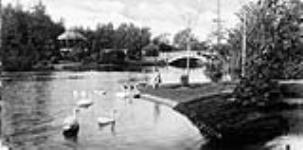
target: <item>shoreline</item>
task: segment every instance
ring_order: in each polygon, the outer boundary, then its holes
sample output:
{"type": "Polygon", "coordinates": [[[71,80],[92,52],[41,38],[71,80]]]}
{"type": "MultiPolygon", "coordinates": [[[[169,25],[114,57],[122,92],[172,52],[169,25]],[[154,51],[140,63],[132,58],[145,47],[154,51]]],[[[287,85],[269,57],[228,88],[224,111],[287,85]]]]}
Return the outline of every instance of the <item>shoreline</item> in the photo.
{"type": "Polygon", "coordinates": [[[99,63],[91,62],[93,63],[73,62],[53,63],[43,64],[45,65],[38,64],[31,67],[31,69],[27,70],[22,70],[11,68],[2,71],[13,72],[17,72],[21,71],[25,72],[36,71],[79,71],[98,70],[104,70],[109,71],[115,69],[123,71],[126,68],[132,70],[138,70],[138,68],[142,67],[161,66],[165,66],[166,64],[165,62],[161,61],[154,62],[146,61],[134,61],[130,60],[122,63],[99,63]]]}
{"type": "Polygon", "coordinates": [[[282,134],[288,130],[288,120],[277,113],[283,110],[291,110],[300,107],[302,104],[286,101],[289,99],[283,99],[283,101],[277,103],[269,106],[245,106],[232,102],[232,93],[235,83],[224,83],[214,84],[208,83],[210,84],[193,85],[192,88],[183,88],[177,85],[164,85],[157,89],[152,89],[149,87],[139,87],[139,90],[144,94],[151,95],[152,101],[167,104],[175,110],[184,115],[199,129],[201,133],[207,137],[212,141],[226,144],[230,144],[234,142],[259,142],[263,140],[267,140],[282,134]]]}

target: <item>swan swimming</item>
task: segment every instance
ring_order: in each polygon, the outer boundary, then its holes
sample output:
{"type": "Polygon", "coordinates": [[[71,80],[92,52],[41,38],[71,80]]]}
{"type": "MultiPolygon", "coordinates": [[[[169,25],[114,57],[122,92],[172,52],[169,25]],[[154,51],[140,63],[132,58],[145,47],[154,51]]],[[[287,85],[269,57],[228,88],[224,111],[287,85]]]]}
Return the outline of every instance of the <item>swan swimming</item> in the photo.
{"type": "Polygon", "coordinates": [[[131,93],[129,89],[129,86],[125,84],[122,86],[122,88],[123,92],[117,92],[116,95],[117,97],[124,98],[130,98],[131,97],[131,93]]]}
{"type": "Polygon", "coordinates": [[[116,96],[123,98],[140,98],[141,94],[140,96],[140,92],[135,85],[131,85],[127,86],[128,85],[123,85],[123,90],[125,91],[116,93],[116,96]]]}
{"type": "Polygon", "coordinates": [[[111,119],[110,117],[98,117],[97,120],[98,124],[101,126],[107,125],[115,123],[116,119],[116,116],[117,110],[113,110],[111,119]]]}
{"type": "Polygon", "coordinates": [[[77,102],[77,106],[80,108],[89,108],[93,103],[92,99],[87,98],[83,98],[85,99],[82,99],[77,102]]]}
{"type": "Polygon", "coordinates": [[[68,117],[65,119],[63,125],[64,123],[63,130],[63,135],[66,137],[76,137],[78,134],[80,126],[77,118],[77,114],[81,111],[77,108],[75,108],[73,112],[73,115],[68,117]]]}
{"type": "Polygon", "coordinates": [[[94,90],[93,93],[99,96],[106,95],[108,93],[106,91],[102,90],[94,90]]]}
{"type": "Polygon", "coordinates": [[[92,105],[93,105],[94,102],[93,101],[91,97],[87,95],[89,95],[90,94],[85,92],[80,95],[82,95],[80,100],[78,100],[77,105],[79,108],[88,108],[92,105]]]}
{"type": "Polygon", "coordinates": [[[77,99],[80,98],[87,97],[87,92],[83,90],[81,91],[73,90],[73,93],[72,91],[73,98],[77,99]]]}
{"type": "Polygon", "coordinates": [[[131,93],[132,91],[132,97],[135,98],[140,98],[141,97],[141,93],[140,92],[137,88],[137,86],[133,86],[131,93]]]}

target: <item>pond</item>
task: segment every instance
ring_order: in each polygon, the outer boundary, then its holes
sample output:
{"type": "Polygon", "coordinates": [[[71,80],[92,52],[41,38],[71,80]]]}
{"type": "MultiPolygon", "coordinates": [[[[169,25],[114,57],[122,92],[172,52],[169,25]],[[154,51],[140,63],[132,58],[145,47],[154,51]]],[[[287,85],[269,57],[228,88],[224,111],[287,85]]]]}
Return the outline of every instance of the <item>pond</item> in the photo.
{"type": "MultiPolygon", "coordinates": [[[[7,139],[13,149],[32,150],[36,150],[40,149],[47,150],[76,150],[97,150],[101,149],[118,150],[165,150],[169,149],[174,150],[198,150],[206,141],[195,126],[184,116],[166,106],[142,99],[126,99],[118,97],[117,93],[122,92],[121,86],[123,82],[132,78],[138,81],[148,79],[154,74],[149,71],[155,68],[149,68],[141,72],[110,72],[98,71],[76,72],[27,72],[5,73],[3,77],[3,93],[2,97],[3,103],[1,133],[2,138],[7,139]],[[81,109],[79,114],[80,130],[77,141],[66,140],[62,135],[62,128],[64,119],[71,114],[79,99],[74,96],[75,91],[85,93],[93,100],[94,104],[89,109],[81,109]],[[97,117],[108,117],[112,115],[113,110],[117,110],[116,124],[102,127],[98,126],[97,121],[97,117]],[[92,91],[107,91],[106,95],[98,94],[92,91]]],[[[290,120],[290,130],[287,134],[276,138],[261,145],[244,145],[243,150],[258,149],[270,149],[274,150],[283,149],[286,144],[291,144],[291,150],[297,150],[302,147],[303,139],[302,135],[303,113],[301,109],[282,112],[284,116],[290,120]]],[[[168,68],[159,68],[165,83],[174,83],[179,82],[179,78],[186,71],[170,67],[168,68]]],[[[195,69],[190,72],[190,81],[197,83],[209,82],[209,80],[203,73],[204,69],[195,69]]],[[[207,148],[202,146],[203,150],[215,150],[220,149],[224,150],[230,148],[207,148]]]]}
{"type": "MultiPolygon", "coordinates": [[[[3,99],[4,107],[2,113],[2,136],[7,139],[14,149],[27,149],[31,150],[40,149],[54,149],[58,150],[79,149],[99,150],[100,148],[105,149],[123,149],[127,150],[132,149],[136,150],[149,149],[172,149],[177,150],[194,149],[198,149],[203,139],[198,130],[191,123],[187,118],[176,112],[171,108],[155,103],[140,99],[127,100],[117,97],[117,93],[122,91],[121,87],[121,83],[129,78],[144,79],[152,76],[148,71],[143,73],[133,72],[99,72],[89,71],[87,72],[56,72],[50,73],[40,72],[8,73],[4,75],[3,88],[3,99]],[[82,91],[89,94],[94,103],[89,109],[81,109],[79,114],[80,130],[77,142],[66,140],[62,135],[62,127],[64,119],[72,114],[73,109],[78,101],[73,95],[74,91],[82,91]],[[99,127],[97,123],[97,117],[110,116],[114,109],[117,110],[117,115],[116,124],[112,126],[99,127]],[[108,91],[106,95],[91,94],[96,90],[103,90],[108,91]]],[[[171,82],[177,82],[180,75],[185,71],[162,68],[164,81],[171,82]]],[[[192,81],[199,81],[203,82],[203,73],[200,78],[195,76],[192,81]]],[[[191,72],[193,73],[200,74],[198,70],[191,72]]]]}

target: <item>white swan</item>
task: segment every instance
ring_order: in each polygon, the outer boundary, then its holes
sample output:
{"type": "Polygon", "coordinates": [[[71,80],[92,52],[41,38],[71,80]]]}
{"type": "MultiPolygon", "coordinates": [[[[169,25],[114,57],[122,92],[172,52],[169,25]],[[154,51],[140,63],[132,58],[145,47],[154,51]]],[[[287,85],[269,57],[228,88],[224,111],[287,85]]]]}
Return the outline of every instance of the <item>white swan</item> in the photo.
{"type": "Polygon", "coordinates": [[[124,84],[122,87],[123,92],[117,92],[116,95],[117,97],[124,98],[130,98],[131,97],[131,93],[130,90],[129,85],[124,84]]]}
{"type": "Polygon", "coordinates": [[[131,97],[131,93],[128,91],[124,92],[117,92],[116,95],[117,97],[124,98],[130,98],[131,97]]]}
{"type": "Polygon", "coordinates": [[[141,94],[139,90],[138,90],[136,85],[123,85],[123,90],[125,91],[116,93],[117,98],[118,97],[125,98],[140,98],[141,94]]]}
{"type": "Polygon", "coordinates": [[[73,98],[77,98],[81,96],[80,95],[78,91],[74,90],[73,89],[73,94],[72,92],[73,98]]]}
{"type": "Polygon", "coordinates": [[[107,92],[103,90],[94,90],[93,93],[99,96],[106,95],[107,92]]]}
{"type": "Polygon", "coordinates": [[[87,92],[83,90],[81,91],[73,90],[73,94],[72,92],[73,96],[73,98],[77,99],[80,98],[87,97],[87,92]]]}
{"type": "Polygon", "coordinates": [[[86,91],[82,90],[84,91],[80,91],[80,95],[83,99],[83,97],[87,97],[87,95],[88,95],[86,91]]]}
{"type": "Polygon", "coordinates": [[[80,97],[82,97],[79,101],[78,99],[77,106],[80,108],[88,108],[89,107],[94,103],[91,97],[90,95],[89,97],[89,93],[84,92],[84,94],[80,97]]]}
{"type": "Polygon", "coordinates": [[[63,125],[64,123],[63,130],[63,135],[66,137],[76,137],[78,134],[80,126],[77,118],[77,114],[78,114],[80,110],[77,108],[75,109],[74,110],[73,115],[68,117],[65,119],[63,125]]]}
{"type": "Polygon", "coordinates": [[[132,94],[132,98],[140,98],[141,97],[141,93],[137,88],[137,86],[132,86],[134,87],[131,92],[132,94]]]}
{"type": "Polygon", "coordinates": [[[93,102],[92,99],[88,98],[84,98],[82,99],[77,102],[77,106],[80,108],[89,108],[92,104],[93,106],[93,102]]]}
{"type": "Polygon", "coordinates": [[[97,120],[98,124],[101,126],[107,125],[115,123],[116,119],[116,116],[117,110],[113,110],[112,115],[112,117],[111,118],[107,117],[98,117],[97,120]]]}

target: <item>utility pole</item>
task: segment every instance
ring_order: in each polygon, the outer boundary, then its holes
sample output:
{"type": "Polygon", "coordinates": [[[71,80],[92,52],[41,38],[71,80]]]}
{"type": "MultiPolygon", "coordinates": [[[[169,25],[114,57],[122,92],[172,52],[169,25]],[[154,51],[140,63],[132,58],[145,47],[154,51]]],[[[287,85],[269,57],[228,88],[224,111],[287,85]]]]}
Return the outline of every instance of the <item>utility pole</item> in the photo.
{"type": "Polygon", "coordinates": [[[191,33],[194,27],[197,23],[198,22],[201,10],[201,0],[196,1],[198,2],[197,7],[198,5],[198,12],[197,14],[193,16],[189,14],[187,15],[189,16],[185,16],[184,20],[185,20],[187,26],[188,34],[186,38],[186,51],[187,55],[186,64],[186,70],[185,74],[181,76],[181,79],[182,85],[188,86],[189,84],[190,66],[190,60],[191,44],[191,33]]]}
{"type": "Polygon", "coordinates": [[[190,68],[189,70],[190,66],[190,55],[191,47],[191,43],[190,38],[191,30],[189,27],[189,32],[187,38],[186,37],[187,42],[186,46],[187,52],[188,57],[187,55],[186,69],[187,67],[186,71],[186,75],[189,76],[190,72],[190,68]]]}
{"type": "Polygon", "coordinates": [[[217,0],[217,21],[216,19],[217,23],[217,44],[220,44],[221,42],[221,1],[219,0],[217,0]]]}
{"type": "Polygon", "coordinates": [[[245,73],[246,59],[246,41],[247,37],[246,32],[247,29],[246,24],[247,16],[245,11],[244,13],[243,26],[242,45],[242,59],[241,72],[241,76],[244,77],[245,77],[245,73]]]}
{"type": "MultiPolygon", "coordinates": [[[[2,15],[2,0],[0,0],[0,49],[2,52],[2,26],[3,22],[2,15]]],[[[2,60],[2,56],[1,55],[0,62],[2,60]]],[[[0,63],[1,65],[2,63],[3,62],[0,63]]]]}
{"type": "MultiPolygon", "coordinates": [[[[2,15],[2,0],[0,0],[0,52],[1,50],[0,55],[0,75],[2,75],[2,55],[1,55],[3,51],[2,46],[2,26],[3,22],[2,15]]],[[[3,107],[2,103],[3,99],[2,101],[2,95],[0,95],[0,114],[2,114],[2,108],[3,110],[2,106],[3,107]]],[[[0,115],[0,137],[2,134],[2,115],[0,115]]],[[[2,80],[0,80],[0,94],[3,94],[2,80]]]]}
{"type": "Polygon", "coordinates": [[[3,18],[2,11],[2,0],[0,0],[0,74],[2,71],[2,52],[3,54],[2,45],[2,31],[3,24],[3,20],[2,16],[3,18]]]}

